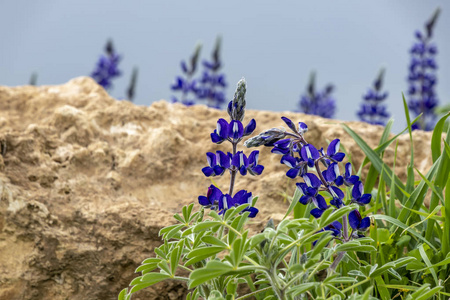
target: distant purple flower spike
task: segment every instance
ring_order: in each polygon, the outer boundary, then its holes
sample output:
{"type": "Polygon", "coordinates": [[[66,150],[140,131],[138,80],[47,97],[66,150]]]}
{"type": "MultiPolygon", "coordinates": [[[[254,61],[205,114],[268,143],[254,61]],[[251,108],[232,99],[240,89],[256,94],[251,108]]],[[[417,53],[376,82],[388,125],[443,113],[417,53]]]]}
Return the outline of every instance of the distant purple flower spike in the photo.
{"type": "Polygon", "coordinates": [[[413,129],[420,129],[429,131],[434,129],[436,121],[435,109],[438,105],[439,101],[436,91],[437,78],[436,74],[437,66],[435,59],[437,52],[437,47],[431,42],[433,30],[440,11],[438,8],[430,20],[425,27],[425,34],[418,31],[414,34],[417,40],[412,47],[410,51],[411,55],[411,61],[409,67],[409,74],[407,79],[409,84],[408,95],[408,106],[411,112],[416,116],[423,114],[420,120],[413,125],[413,129]]]}
{"type": "Polygon", "coordinates": [[[301,148],[301,153],[300,151],[301,156],[304,161],[307,161],[308,166],[312,168],[313,167],[314,167],[315,160],[319,158],[320,156],[319,152],[318,151],[313,145],[309,144],[307,144],[301,148]]]}
{"type": "Polygon", "coordinates": [[[91,77],[100,85],[107,89],[112,88],[112,80],[117,77],[121,75],[121,71],[118,69],[118,65],[122,57],[115,53],[113,46],[112,41],[108,41],[105,49],[106,55],[101,55],[97,62],[96,67],[92,73],[91,72],[91,77]]]}
{"type": "Polygon", "coordinates": [[[336,109],[336,101],[331,94],[334,89],[332,85],[328,85],[320,92],[316,90],[315,85],[315,76],[313,72],[310,77],[310,80],[308,85],[306,94],[302,95],[299,104],[299,111],[308,114],[317,115],[326,118],[331,118],[334,116],[336,109]]]}
{"type": "Polygon", "coordinates": [[[352,203],[356,203],[361,206],[363,206],[370,203],[371,199],[371,194],[363,194],[364,189],[363,185],[361,181],[358,181],[353,187],[352,191],[352,195],[353,199],[352,198],[352,203]]]}
{"type": "Polygon", "coordinates": [[[368,217],[362,218],[358,210],[354,210],[350,212],[348,216],[349,222],[350,225],[353,230],[362,231],[366,231],[370,226],[370,218],[368,217]]]}
{"type": "Polygon", "coordinates": [[[369,124],[385,126],[386,122],[390,115],[387,111],[386,106],[380,103],[387,98],[388,94],[387,92],[381,92],[384,76],[384,69],[382,69],[379,74],[373,85],[363,97],[364,101],[361,105],[361,107],[357,114],[361,121],[369,123],[369,124]]]}

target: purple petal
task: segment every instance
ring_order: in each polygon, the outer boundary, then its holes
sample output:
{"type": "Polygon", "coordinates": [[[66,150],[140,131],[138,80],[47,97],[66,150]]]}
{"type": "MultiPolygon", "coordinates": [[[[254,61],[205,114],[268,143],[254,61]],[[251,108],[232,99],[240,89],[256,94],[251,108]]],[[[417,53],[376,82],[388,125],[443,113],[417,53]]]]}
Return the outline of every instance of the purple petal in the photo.
{"type": "Polygon", "coordinates": [[[311,210],[310,213],[315,219],[316,217],[316,219],[321,217],[324,211],[325,210],[317,209],[319,208],[315,208],[311,210]]]}
{"type": "Polygon", "coordinates": [[[210,167],[204,167],[202,170],[202,171],[206,177],[209,177],[214,174],[214,169],[210,167]]]}
{"type": "Polygon", "coordinates": [[[246,166],[242,165],[244,166],[240,167],[239,171],[242,176],[245,176],[247,174],[247,170],[246,166]]]}
{"type": "Polygon", "coordinates": [[[198,198],[199,202],[200,205],[205,206],[211,205],[211,203],[209,201],[207,197],[203,196],[199,196],[198,198]]]}
{"type": "Polygon", "coordinates": [[[236,140],[242,137],[243,135],[244,130],[243,126],[241,122],[237,120],[232,120],[228,127],[228,136],[233,139],[236,140]]]}
{"type": "Polygon", "coordinates": [[[214,173],[216,176],[220,176],[224,174],[225,170],[226,169],[218,165],[217,165],[213,167],[214,173]]]}
{"type": "Polygon", "coordinates": [[[261,165],[257,165],[255,166],[248,169],[248,170],[250,174],[256,176],[254,175],[259,175],[263,172],[264,168],[265,167],[261,165]]]}
{"type": "Polygon", "coordinates": [[[300,203],[305,205],[309,203],[311,196],[305,195],[303,195],[299,200],[300,203]]]}
{"type": "Polygon", "coordinates": [[[339,221],[336,221],[332,222],[329,226],[336,229],[340,231],[342,229],[342,225],[339,221]]]}
{"type": "Polygon", "coordinates": [[[282,148],[274,147],[271,151],[271,153],[283,155],[285,155],[289,154],[290,150],[287,148],[282,148]]]}
{"type": "Polygon", "coordinates": [[[216,156],[215,154],[211,152],[208,152],[206,153],[208,165],[211,167],[212,167],[216,165],[216,156]]]}
{"type": "Polygon", "coordinates": [[[348,178],[346,180],[348,184],[353,185],[359,181],[359,177],[357,175],[353,175],[348,178]]]}
{"type": "Polygon", "coordinates": [[[244,131],[243,136],[247,136],[251,134],[252,134],[256,127],[256,122],[253,118],[244,129],[244,131]]]}
{"type": "Polygon", "coordinates": [[[368,217],[366,217],[362,219],[359,226],[358,230],[363,231],[367,230],[368,227],[370,227],[370,218],[368,217]]]}
{"type": "Polygon", "coordinates": [[[297,160],[293,157],[288,155],[284,155],[281,160],[281,163],[286,165],[291,168],[295,168],[297,165],[297,160]]]}
{"type": "Polygon", "coordinates": [[[237,166],[235,167],[240,168],[244,166],[246,169],[248,166],[248,160],[244,153],[241,151],[239,151],[233,156],[232,161],[232,165],[237,166]]]}
{"type": "Polygon", "coordinates": [[[228,138],[229,126],[228,122],[224,119],[222,118],[218,120],[217,124],[217,128],[215,132],[223,139],[224,139],[228,138]]]}
{"type": "Polygon", "coordinates": [[[286,123],[286,124],[289,128],[295,132],[297,131],[295,127],[295,124],[288,118],[283,116],[283,117],[280,118],[286,123]]]}
{"type": "Polygon", "coordinates": [[[310,187],[316,188],[320,187],[322,183],[318,177],[315,174],[311,173],[305,173],[307,174],[303,175],[303,178],[306,184],[310,187]]]}
{"type": "Polygon", "coordinates": [[[342,200],[344,197],[345,196],[343,192],[338,187],[332,186],[331,185],[331,189],[332,193],[331,191],[333,197],[336,197],[342,200]]]}
{"type": "Polygon", "coordinates": [[[335,180],[335,182],[334,180],[335,184],[339,186],[343,184],[344,180],[342,176],[338,176],[335,180]]]}
{"type": "Polygon", "coordinates": [[[288,171],[287,170],[286,176],[293,179],[297,177],[299,173],[300,169],[298,168],[293,168],[288,171]]]}
{"type": "Polygon", "coordinates": [[[306,161],[310,160],[311,159],[317,159],[321,156],[320,155],[318,151],[313,145],[309,144],[306,145],[301,148],[301,157],[306,161]]]}
{"type": "Polygon", "coordinates": [[[359,198],[358,204],[362,204],[365,205],[370,203],[372,195],[370,194],[363,194],[360,199],[359,198]]]}
{"type": "Polygon", "coordinates": [[[252,164],[256,165],[258,164],[259,152],[258,150],[254,150],[256,151],[252,151],[248,158],[248,162],[250,166],[252,164]]]}
{"type": "Polygon", "coordinates": [[[216,132],[216,131],[215,129],[213,133],[211,133],[211,139],[213,143],[219,144],[223,142],[224,140],[223,138],[219,136],[216,132]]]}
{"type": "Polygon", "coordinates": [[[329,145],[327,149],[327,155],[330,156],[334,155],[335,154],[339,151],[340,144],[340,140],[338,139],[334,139],[329,145]]]}
{"type": "Polygon", "coordinates": [[[248,217],[250,218],[254,218],[257,214],[260,211],[257,208],[253,207],[249,207],[243,210],[245,211],[249,211],[250,213],[248,217]]]}
{"type": "Polygon", "coordinates": [[[361,217],[358,211],[356,210],[354,210],[350,212],[348,216],[349,224],[350,225],[352,229],[357,230],[360,224],[361,218],[361,217]]]}
{"type": "Polygon", "coordinates": [[[304,195],[307,189],[308,188],[306,184],[302,182],[303,183],[296,183],[297,188],[298,188],[304,195]]]}
{"type": "Polygon", "coordinates": [[[345,168],[345,177],[348,178],[351,176],[352,172],[352,168],[351,163],[346,163],[345,168]]]}
{"type": "Polygon", "coordinates": [[[336,161],[342,162],[341,161],[344,159],[345,155],[344,153],[340,152],[330,157],[332,158],[336,161]]]}
{"type": "Polygon", "coordinates": [[[358,200],[361,196],[363,192],[363,185],[361,181],[358,181],[353,187],[352,191],[352,195],[353,199],[358,200]]]}
{"type": "Polygon", "coordinates": [[[303,134],[308,131],[308,128],[306,124],[302,122],[300,122],[298,123],[299,127],[298,125],[299,129],[299,133],[302,134],[303,134]]]}
{"type": "Polygon", "coordinates": [[[230,167],[230,156],[221,151],[217,151],[216,154],[217,159],[217,163],[224,168],[226,168],[226,169],[230,167]]]}
{"type": "Polygon", "coordinates": [[[291,139],[282,139],[274,143],[275,146],[281,148],[288,148],[290,143],[291,143],[291,139]]]}
{"type": "Polygon", "coordinates": [[[322,210],[326,210],[329,207],[326,202],[324,198],[324,197],[319,194],[315,197],[315,200],[313,199],[314,204],[320,209],[322,210]]]}

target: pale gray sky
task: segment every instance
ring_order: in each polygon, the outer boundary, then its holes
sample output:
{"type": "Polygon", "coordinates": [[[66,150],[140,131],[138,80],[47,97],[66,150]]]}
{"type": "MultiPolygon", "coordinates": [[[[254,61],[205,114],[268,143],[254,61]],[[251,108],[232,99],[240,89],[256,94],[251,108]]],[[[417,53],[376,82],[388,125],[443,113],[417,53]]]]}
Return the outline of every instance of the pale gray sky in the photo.
{"type": "Polygon", "coordinates": [[[295,110],[300,94],[305,91],[310,71],[315,69],[319,88],[331,81],[336,87],[335,96],[338,102],[337,119],[354,120],[362,95],[373,81],[380,67],[384,65],[387,69],[385,87],[389,91],[388,106],[396,120],[396,130],[405,125],[401,94],[407,87],[406,80],[409,58],[408,51],[414,40],[413,31],[421,29],[438,5],[442,10],[435,32],[435,41],[439,50],[437,61],[439,66],[437,90],[441,103],[450,103],[450,1],[396,0],[363,1],[359,0],[337,1],[271,1],[267,0],[237,1],[180,0],[172,1],[50,0],[42,1],[3,1],[0,5],[1,46],[0,51],[0,84],[12,86],[27,84],[32,72],[38,72],[38,84],[62,84],[75,77],[90,74],[108,38],[113,38],[116,50],[124,56],[120,67],[125,75],[115,81],[115,87],[109,92],[116,98],[124,97],[133,65],[140,68],[135,102],[143,106],[161,99],[170,99],[171,93],[169,86],[180,72],[179,61],[190,56],[197,41],[203,41],[202,58],[209,58],[217,33],[223,36],[222,56],[228,83],[227,97],[231,98],[237,81],[244,75],[248,83],[248,108],[274,111],[295,110]]]}

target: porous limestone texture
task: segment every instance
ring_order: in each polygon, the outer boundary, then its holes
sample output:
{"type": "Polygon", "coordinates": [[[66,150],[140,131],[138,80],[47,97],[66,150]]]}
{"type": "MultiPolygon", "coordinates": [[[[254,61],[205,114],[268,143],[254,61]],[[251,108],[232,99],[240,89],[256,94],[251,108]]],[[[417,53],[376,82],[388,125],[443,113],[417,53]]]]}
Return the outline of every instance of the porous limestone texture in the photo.
{"type": "MultiPolygon", "coordinates": [[[[59,86],[44,86],[0,87],[0,299],[16,300],[29,299],[115,299],[117,295],[135,276],[134,271],[144,259],[153,255],[153,249],[162,243],[157,232],[164,226],[174,223],[173,214],[180,211],[183,205],[197,202],[198,195],[205,195],[211,181],[202,174],[201,168],[206,166],[206,151],[230,151],[230,144],[215,145],[210,142],[210,133],[214,130],[218,118],[228,118],[226,111],[211,109],[201,105],[191,107],[159,101],[147,107],[113,99],[90,78],[81,77],[59,86]]],[[[293,194],[296,182],[285,177],[287,167],[279,163],[281,157],[270,153],[270,148],[262,148],[259,162],[266,167],[261,177],[238,176],[236,190],[245,189],[260,197],[257,206],[261,212],[251,222],[254,230],[260,230],[270,217],[280,221],[288,205],[282,193],[293,194]]],[[[364,155],[356,144],[346,133],[338,121],[291,112],[273,112],[248,110],[244,123],[255,117],[257,123],[256,134],[263,130],[284,125],[279,117],[286,116],[296,122],[303,121],[310,127],[305,139],[317,147],[326,147],[328,141],[338,137],[358,168],[364,155]]],[[[183,299],[187,289],[182,282],[166,281],[138,293],[132,299],[183,299]]],[[[416,167],[425,173],[431,164],[430,145],[431,133],[414,132],[416,167]]],[[[373,147],[377,145],[383,128],[358,122],[345,122],[373,147]]],[[[399,138],[396,172],[404,179],[410,152],[409,136],[405,135],[399,138]]],[[[214,179],[220,187],[228,188],[229,175],[214,179]]],[[[392,145],[385,153],[385,161],[392,166],[394,153],[392,145]]],[[[247,99],[248,104],[258,99],[247,99]]],[[[244,149],[248,155],[251,149],[244,149]]]]}

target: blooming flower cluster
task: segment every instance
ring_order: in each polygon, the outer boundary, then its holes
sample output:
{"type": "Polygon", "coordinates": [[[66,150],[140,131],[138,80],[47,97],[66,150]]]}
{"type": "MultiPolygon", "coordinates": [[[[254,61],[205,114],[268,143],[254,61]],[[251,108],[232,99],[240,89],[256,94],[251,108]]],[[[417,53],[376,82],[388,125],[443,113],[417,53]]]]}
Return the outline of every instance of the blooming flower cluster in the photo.
{"type": "Polygon", "coordinates": [[[429,131],[433,129],[436,121],[436,115],[434,110],[438,104],[438,98],[435,91],[437,80],[436,74],[437,66],[435,59],[437,52],[437,48],[435,44],[431,42],[434,27],[438,17],[440,10],[438,9],[426,24],[424,33],[416,31],[415,35],[416,41],[410,50],[411,58],[409,69],[408,82],[409,86],[408,93],[408,105],[410,110],[417,116],[423,113],[422,119],[413,125],[413,129],[421,129],[429,131]]]}
{"type": "Polygon", "coordinates": [[[384,69],[382,69],[373,84],[373,88],[372,86],[363,97],[364,101],[361,105],[360,109],[357,114],[360,120],[367,123],[375,125],[386,125],[386,120],[391,116],[387,111],[386,106],[381,104],[388,96],[388,92],[381,92],[384,76],[384,69]]]}
{"type": "Polygon", "coordinates": [[[198,61],[201,49],[201,44],[197,44],[193,54],[190,59],[189,66],[185,60],[181,61],[181,69],[184,75],[175,77],[175,83],[171,85],[171,90],[177,92],[181,92],[181,98],[178,98],[172,95],[172,102],[180,102],[186,105],[190,106],[195,104],[196,96],[196,86],[197,82],[192,78],[197,68],[198,61]],[[189,95],[192,94],[192,96],[189,95]]]}
{"type": "Polygon", "coordinates": [[[310,77],[310,81],[307,88],[307,93],[304,95],[302,95],[299,104],[299,111],[308,114],[317,115],[326,118],[332,118],[336,111],[336,101],[331,95],[334,89],[333,85],[329,84],[321,91],[317,91],[315,87],[315,75],[313,72],[310,77]]]}
{"type": "MultiPolygon", "coordinates": [[[[371,194],[363,194],[363,185],[358,176],[352,174],[352,167],[350,163],[345,163],[344,174],[340,173],[339,165],[343,160],[346,154],[339,152],[340,140],[336,139],[331,142],[325,152],[323,148],[319,149],[305,140],[304,135],[308,129],[305,123],[299,122],[297,127],[289,118],[281,117],[292,132],[288,132],[283,129],[273,128],[247,140],[244,145],[248,147],[257,147],[262,145],[272,147],[272,153],[282,155],[280,162],[290,168],[285,175],[293,179],[300,177],[304,180],[296,184],[298,189],[302,192],[299,202],[305,205],[312,203],[314,207],[309,211],[314,218],[320,218],[326,209],[338,209],[348,204],[355,203],[363,207],[371,202],[371,194]],[[351,191],[351,196],[345,197],[344,188],[351,191]],[[321,166],[326,167],[322,172],[321,166]]],[[[365,231],[370,225],[370,217],[363,218],[358,210],[354,210],[343,218],[343,223],[336,222],[329,225],[323,230],[331,230],[334,236],[339,238],[342,236],[345,241],[358,236],[358,231],[365,231]],[[348,223],[353,232],[348,236],[348,223]]]]}
{"type": "Polygon", "coordinates": [[[202,100],[206,100],[207,106],[217,108],[221,108],[225,101],[225,89],[227,86],[225,79],[225,74],[219,72],[222,66],[222,62],[220,58],[221,38],[219,35],[216,40],[215,46],[212,55],[212,61],[206,61],[208,60],[203,61],[204,70],[201,78],[199,82],[200,84],[196,91],[198,99],[202,100]]]}
{"type": "Polygon", "coordinates": [[[105,49],[106,55],[101,55],[97,62],[96,67],[92,73],[91,72],[91,77],[100,85],[107,89],[112,88],[112,80],[116,77],[120,76],[122,72],[118,69],[118,65],[122,57],[116,53],[114,49],[113,44],[111,40],[109,40],[106,45],[105,49]]]}
{"type": "Polygon", "coordinates": [[[248,173],[255,176],[260,175],[263,171],[264,167],[258,164],[259,151],[253,151],[248,157],[241,151],[237,151],[237,145],[241,142],[243,137],[251,134],[256,129],[256,123],[253,118],[245,127],[242,123],[245,112],[245,103],[246,81],[243,79],[238,82],[236,91],[233,99],[228,106],[228,113],[231,119],[229,123],[224,119],[219,119],[217,123],[217,127],[211,135],[211,139],[213,143],[220,144],[226,141],[230,142],[232,146],[232,152],[225,153],[221,151],[211,152],[206,152],[208,166],[204,167],[202,171],[206,177],[217,176],[222,176],[227,170],[230,174],[230,184],[228,193],[224,193],[212,184],[208,189],[206,196],[198,196],[199,203],[206,208],[216,210],[222,215],[227,209],[245,204],[249,206],[242,211],[244,212],[248,211],[250,219],[255,217],[259,210],[252,206],[253,202],[252,193],[245,190],[240,190],[233,195],[234,184],[237,172],[244,176],[248,173]]]}

